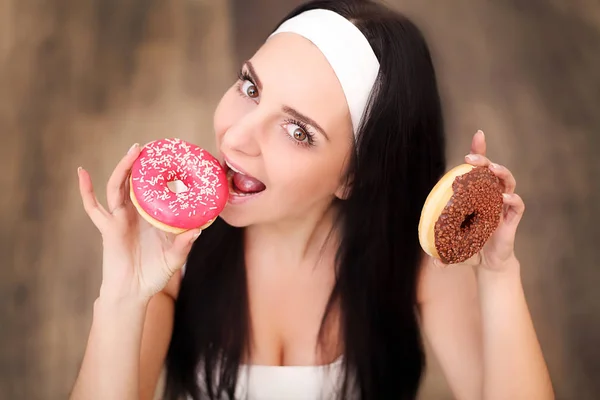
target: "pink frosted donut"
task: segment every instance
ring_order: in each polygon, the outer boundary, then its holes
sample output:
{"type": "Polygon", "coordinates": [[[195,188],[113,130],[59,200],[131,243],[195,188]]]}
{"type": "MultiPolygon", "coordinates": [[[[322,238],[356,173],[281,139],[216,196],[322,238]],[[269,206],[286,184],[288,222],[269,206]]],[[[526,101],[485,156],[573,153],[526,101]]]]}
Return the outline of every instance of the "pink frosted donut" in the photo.
{"type": "Polygon", "coordinates": [[[226,175],[220,163],[206,150],[180,139],[173,138],[154,141],[144,146],[132,167],[130,179],[130,198],[141,216],[154,226],[164,231],[178,233],[197,228],[206,228],[216,219],[227,203],[229,192],[226,175]]]}

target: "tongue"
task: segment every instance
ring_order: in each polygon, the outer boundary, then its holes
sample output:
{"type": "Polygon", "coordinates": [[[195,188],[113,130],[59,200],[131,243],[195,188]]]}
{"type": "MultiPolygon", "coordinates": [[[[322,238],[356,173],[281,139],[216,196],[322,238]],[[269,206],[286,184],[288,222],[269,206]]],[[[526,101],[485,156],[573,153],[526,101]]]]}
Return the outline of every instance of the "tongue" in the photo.
{"type": "Polygon", "coordinates": [[[264,184],[258,180],[254,178],[244,175],[237,173],[233,174],[233,180],[236,187],[240,192],[245,193],[254,193],[262,191],[266,188],[264,184]]]}

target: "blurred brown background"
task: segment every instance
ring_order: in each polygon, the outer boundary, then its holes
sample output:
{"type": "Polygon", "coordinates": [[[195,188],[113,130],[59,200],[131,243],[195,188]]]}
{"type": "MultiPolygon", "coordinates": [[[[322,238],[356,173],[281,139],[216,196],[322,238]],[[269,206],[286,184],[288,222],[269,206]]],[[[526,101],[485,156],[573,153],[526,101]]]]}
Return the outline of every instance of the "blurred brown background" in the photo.
{"type": "MultiPolygon", "coordinates": [[[[66,399],[81,361],[100,278],[100,240],[81,208],[76,183],[76,168],[81,164],[91,171],[101,197],[110,171],[132,143],[177,135],[213,150],[212,113],[221,95],[235,78],[240,62],[252,54],[276,23],[299,0],[0,0],[0,164],[0,399],[66,399]]],[[[414,18],[429,39],[438,68],[448,125],[450,165],[461,161],[477,128],[486,131],[490,158],[511,167],[528,208],[518,235],[517,252],[522,262],[526,292],[559,399],[600,399],[600,275],[598,250],[600,234],[600,112],[600,3],[596,0],[467,1],[397,0],[388,2],[414,18]]],[[[444,380],[433,359],[422,392],[422,399],[450,399],[444,380]]]]}

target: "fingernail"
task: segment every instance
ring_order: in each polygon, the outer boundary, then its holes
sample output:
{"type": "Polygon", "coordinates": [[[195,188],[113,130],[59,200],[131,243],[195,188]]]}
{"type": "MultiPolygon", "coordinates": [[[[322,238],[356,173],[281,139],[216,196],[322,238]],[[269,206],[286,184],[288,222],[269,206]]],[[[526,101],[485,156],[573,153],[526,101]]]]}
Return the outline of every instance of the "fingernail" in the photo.
{"type": "Polygon", "coordinates": [[[469,154],[466,156],[467,160],[471,161],[475,161],[479,160],[479,156],[475,154],[469,154]]]}
{"type": "Polygon", "coordinates": [[[485,135],[483,131],[482,130],[478,130],[477,133],[478,133],[485,137],[485,135]]]}
{"type": "Polygon", "coordinates": [[[504,193],[502,194],[504,199],[510,199],[511,195],[510,197],[510,194],[506,193],[504,193]]]}
{"type": "Polygon", "coordinates": [[[77,169],[77,172],[78,176],[79,176],[82,169],[82,168],[80,165],[77,169]]]}
{"type": "Polygon", "coordinates": [[[139,146],[139,145],[140,144],[136,143],[132,145],[128,151],[127,154],[130,154],[133,150],[139,146]]]}
{"type": "Polygon", "coordinates": [[[493,169],[499,169],[500,167],[499,165],[495,163],[491,163],[490,166],[493,169]]]}

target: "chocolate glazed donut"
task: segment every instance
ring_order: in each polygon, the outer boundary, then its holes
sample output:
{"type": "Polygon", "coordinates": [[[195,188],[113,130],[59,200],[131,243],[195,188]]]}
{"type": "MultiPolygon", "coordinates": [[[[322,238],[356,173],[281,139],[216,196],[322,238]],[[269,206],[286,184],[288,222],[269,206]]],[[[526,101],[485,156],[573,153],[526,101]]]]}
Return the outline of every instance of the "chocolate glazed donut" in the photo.
{"type": "Polygon", "coordinates": [[[446,264],[453,264],[462,262],[470,258],[481,250],[486,242],[498,226],[503,208],[502,187],[499,179],[486,167],[474,167],[470,165],[463,164],[448,172],[433,189],[424,205],[419,226],[419,236],[423,249],[430,255],[439,259],[446,264]]]}
{"type": "Polygon", "coordinates": [[[501,185],[498,178],[488,168],[478,167],[463,175],[456,177],[452,185],[453,195],[443,210],[435,225],[434,231],[436,248],[442,262],[447,264],[463,262],[479,252],[499,224],[503,205],[501,185]]]}

